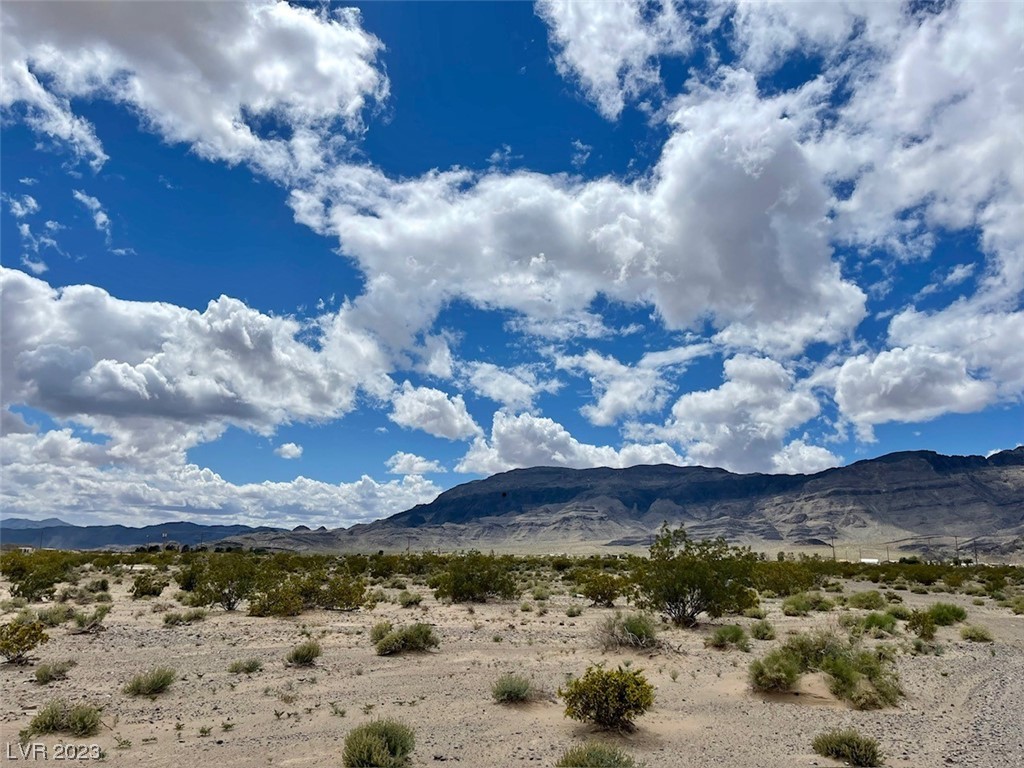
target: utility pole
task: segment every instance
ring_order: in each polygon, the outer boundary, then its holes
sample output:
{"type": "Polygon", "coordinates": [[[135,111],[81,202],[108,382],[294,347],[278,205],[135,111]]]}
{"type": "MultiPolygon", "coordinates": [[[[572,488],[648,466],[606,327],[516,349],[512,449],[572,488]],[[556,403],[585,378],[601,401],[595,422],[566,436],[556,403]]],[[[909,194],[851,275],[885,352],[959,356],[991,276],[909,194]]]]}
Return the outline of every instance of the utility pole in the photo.
{"type": "Polygon", "coordinates": [[[833,558],[834,563],[836,561],[835,538],[834,534],[832,534],[830,538],[831,538],[831,546],[833,558]]]}
{"type": "Polygon", "coordinates": [[[973,543],[974,559],[973,565],[978,566],[978,550],[977,539],[976,537],[973,543]]]}
{"type": "Polygon", "coordinates": [[[958,565],[960,558],[959,553],[959,549],[958,536],[954,536],[955,546],[955,560],[958,565]]]}

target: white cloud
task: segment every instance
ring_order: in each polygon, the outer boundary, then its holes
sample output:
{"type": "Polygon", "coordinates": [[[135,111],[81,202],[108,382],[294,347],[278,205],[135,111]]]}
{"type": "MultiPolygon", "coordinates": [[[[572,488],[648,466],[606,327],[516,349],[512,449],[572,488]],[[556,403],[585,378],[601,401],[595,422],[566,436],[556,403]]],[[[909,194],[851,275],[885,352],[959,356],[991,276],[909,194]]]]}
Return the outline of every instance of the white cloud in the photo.
{"type": "Polygon", "coordinates": [[[301,457],[303,453],[303,447],[291,442],[287,442],[275,448],[274,453],[280,457],[286,459],[297,459],[301,457]]]}
{"type": "Polygon", "coordinates": [[[66,142],[97,169],[108,158],[91,124],[72,113],[71,98],[102,96],[134,108],[148,125],[169,141],[188,143],[201,156],[233,163],[249,161],[276,178],[290,178],[317,170],[337,142],[331,135],[340,125],[353,134],[362,130],[361,114],[368,103],[386,98],[389,82],[375,66],[382,44],[361,28],[357,9],[310,9],[270,0],[245,3],[120,4],[116,13],[97,13],[93,4],[14,3],[4,5],[3,107],[23,106],[33,129],[66,142]],[[287,127],[284,139],[265,135],[260,123],[269,119],[287,127]]]}
{"type": "Polygon", "coordinates": [[[512,410],[532,410],[535,398],[542,393],[556,393],[560,386],[558,381],[553,379],[546,380],[538,378],[536,372],[527,366],[504,368],[488,362],[475,361],[466,363],[462,366],[467,383],[477,394],[495,401],[512,410]]]}
{"type": "Polygon", "coordinates": [[[948,353],[920,347],[898,348],[880,352],[877,356],[861,355],[847,359],[837,373],[835,399],[843,414],[857,426],[862,440],[872,440],[872,425],[894,421],[907,422],[926,421],[945,413],[966,413],[979,410],[993,401],[996,393],[993,383],[975,379],[971,375],[964,360],[948,353]]]}
{"type": "Polygon", "coordinates": [[[32,196],[28,195],[15,196],[4,194],[3,199],[7,204],[12,215],[16,218],[22,218],[36,213],[41,209],[38,203],[32,196]]]}
{"type": "Polygon", "coordinates": [[[392,421],[405,428],[418,429],[437,437],[442,437],[452,440],[466,439],[482,432],[466,409],[462,395],[451,397],[439,390],[426,387],[415,387],[407,380],[393,397],[393,409],[389,416],[392,421]]]}
{"type": "Polygon", "coordinates": [[[456,468],[456,472],[491,474],[515,468],[538,466],[559,466],[582,468],[603,466],[626,467],[641,464],[682,463],[681,457],[666,443],[642,444],[628,443],[617,449],[610,446],[598,446],[580,442],[561,425],[551,419],[526,414],[512,415],[501,410],[494,414],[490,438],[478,437],[456,468]]]}
{"type": "Polygon", "coordinates": [[[571,143],[573,150],[571,161],[572,165],[579,170],[587,163],[593,148],[592,146],[584,143],[578,139],[574,139],[571,143]]]}
{"type": "Polygon", "coordinates": [[[638,98],[662,86],[655,56],[682,53],[690,48],[687,24],[672,2],[652,3],[645,0],[623,0],[619,2],[573,2],[569,0],[540,0],[536,5],[536,13],[547,23],[558,70],[563,77],[578,80],[586,97],[595,103],[602,115],[610,119],[618,118],[627,101],[638,98]]]}
{"type": "Polygon", "coordinates": [[[96,197],[90,196],[79,190],[74,190],[73,195],[74,199],[83,205],[92,215],[94,224],[96,229],[104,234],[108,245],[111,237],[110,220],[101,203],[96,197]]]}
{"type": "Polygon", "coordinates": [[[288,482],[232,484],[210,470],[182,462],[164,461],[156,467],[125,464],[109,447],[85,442],[66,429],[37,433],[5,434],[2,439],[3,483],[0,496],[6,515],[57,516],[84,524],[145,524],[183,518],[202,523],[235,523],[290,526],[301,524],[336,527],[368,522],[435,499],[441,488],[417,475],[382,483],[366,475],[349,483],[329,484],[300,476],[288,482]]]}
{"type": "Polygon", "coordinates": [[[447,471],[437,460],[429,460],[418,455],[399,451],[390,457],[386,463],[389,474],[414,475],[420,475],[428,473],[442,473],[447,471]]]}
{"type": "Polygon", "coordinates": [[[777,453],[772,458],[772,471],[776,473],[789,474],[812,474],[841,464],[841,459],[823,447],[808,444],[802,439],[797,439],[787,444],[777,453]]]}
{"type": "Polygon", "coordinates": [[[791,471],[797,460],[821,463],[825,455],[809,446],[785,446],[785,440],[789,432],[819,415],[820,405],[806,385],[796,381],[795,375],[775,360],[747,355],[738,355],[724,362],[724,382],[717,389],[686,393],[672,407],[670,418],[663,427],[638,427],[633,430],[636,435],[645,432],[679,444],[691,463],[725,468],[737,472],[791,471]]]}
{"type": "Polygon", "coordinates": [[[21,264],[35,275],[40,275],[48,271],[49,267],[42,259],[34,258],[26,254],[21,257],[21,264]]]}

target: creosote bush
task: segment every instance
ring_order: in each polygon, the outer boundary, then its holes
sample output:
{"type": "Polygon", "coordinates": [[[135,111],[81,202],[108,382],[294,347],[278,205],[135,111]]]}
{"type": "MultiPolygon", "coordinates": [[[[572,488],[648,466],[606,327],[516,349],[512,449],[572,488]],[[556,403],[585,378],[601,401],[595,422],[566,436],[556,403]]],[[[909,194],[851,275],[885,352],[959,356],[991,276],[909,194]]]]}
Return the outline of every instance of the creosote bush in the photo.
{"type": "Polygon", "coordinates": [[[29,653],[39,645],[48,642],[49,637],[44,630],[41,622],[31,620],[27,622],[20,622],[16,619],[0,627],[0,656],[4,657],[8,663],[19,664],[26,662],[29,653]]]}
{"type": "Polygon", "coordinates": [[[387,719],[371,722],[354,728],[345,738],[343,757],[343,765],[347,768],[402,768],[410,763],[409,757],[415,746],[415,739],[413,730],[399,721],[387,719]]]}
{"type": "Polygon", "coordinates": [[[376,653],[381,656],[394,655],[406,652],[423,652],[439,646],[440,642],[429,624],[417,623],[410,626],[391,630],[375,643],[376,653]]]}
{"type": "Polygon", "coordinates": [[[99,732],[101,725],[100,714],[97,708],[82,704],[72,705],[62,699],[55,699],[46,704],[33,718],[28,727],[19,734],[23,742],[36,735],[55,733],[65,733],[75,737],[85,737],[92,736],[99,732]]]}
{"type": "Polygon", "coordinates": [[[961,607],[954,604],[939,602],[930,607],[928,611],[929,615],[937,626],[949,626],[964,621],[967,616],[966,610],[961,607]]]}
{"type": "Polygon", "coordinates": [[[402,591],[398,596],[398,603],[403,608],[410,608],[418,606],[422,601],[422,596],[418,593],[411,593],[407,591],[402,591]]]}
{"type": "Polygon", "coordinates": [[[622,593],[624,583],[621,578],[601,571],[587,572],[579,577],[580,594],[592,601],[593,606],[613,607],[615,599],[622,593]]]}
{"type": "Polygon", "coordinates": [[[642,768],[642,764],[638,763],[620,748],[597,743],[589,743],[572,747],[566,750],[556,764],[556,768],[642,768]]]}
{"type": "Polygon", "coordinates": [[[484,602],[489,598],[514,599],[519,596],[520,591],[512,574],[512,558],[506,556],[486,555],[476,551],[472,551],[461,555],[452,556],[444,570],[434,575],[429,582],[437,599],[448,599],[455,603],[468,602],[484,602]]]}
{"type": "Polygon", "coordinates": [[[603,649],[610,650],[621,647],[644,648],[652,648],[658,645],[657,633],[658,629],[655,619],[648,614],[642,613],[632,613],[624,614],[617,611],[614,616],[607,617],[598,628],[597,632],[599,641],[603,649]]]}
{"type": "Polygon", "coordinates": [[[816,592],[793,594],[782,602],[782,610],[785,616],[807,616],[811,611],[822,612],[827,612],[832,610],[834,603],[823,595],[816,592]]]}
{"type": "Polygon", "coordinates": [[[526,677],[510,673],[506,673],[499,677],[492,687],[492,697],[496,702],[506,704],[527,702],[535,698],[536,693],[531,681],[526,677]]]}
{"type": "Polygon", "coordinates": [[[377,643],[393,631],[393,624],[389,621],[382,621],[377,623],[371,628],[370,635],[371,643],[375,644],[377,643]]]}
{"type": "Polygon", "coordinates": [[[716,629],[712,636],[705,640],[705,646],[724,650],[731,646],[745,652],[750,651],[750,644],[749,639],[744,629],[738,625],[726,625],[716,629]]]}
{"type": "Polygon", "coordinates": [[[564,699],[566,706],[565,715],[573,719],[594,724],[601,728],[611,730],[633,730],[635,718],[643,714],[654,704],[654,689],[639,669],[626,669],[621,666],[614,670],[607,670],[600,666],[590,666],[581,677],[572,679],[557,693],[564,699]]]}
{"type": "Polygon", "coordinates": [[[136,577],[130,592],[133,599],[138,599],[148,597],[157,597],[161,594],[168,584],[168,582],[161,579],[154,572],[143,572],[136,577]]]}
{"type": "Polygon", "coordinates": [[[775,639],[776,635],[775,629],[771,622],[766,620],[762,620],[754,623],[751,627],[750,633],[753,638],[758,640],[767,641],[775,639]]]}
{"type": "Polygon", "coordinates": [[[934,639],[936,634],[936,624],[934,619],[930,613],[925,611],[914,610],[908,618],[907,623],[907,628],[915,633],[920,640],[925,641],[929,641],[934,639]]]}
{"type": "Polygon", "coordinates": [[[124,693],[135,696],[140,695],[153,697],[167,690],[176,678],[176,671],[167,667],[157,667],[147,672],[137,675],[131,679],[124,689],[124,693]]]}
{"type": "Polygon", "coordinates": [[[860,592],[852,594],[848,597],[848,606],[853,608],[877,611],[886,607],[887,601],[883,595],[875,589],[870,591],[860,592]]]}
{"type": "Polygon", "coordinates": [[[41,685],[45,685],[55,681],[66,679],[70,670],[78,663],[74,660],[64,660],[62,661],[40,664],[35,671],[35,682],[41,685]]]}
{"type": "Polygon", "coordinates": [[[315,640],[309,640],[294,647],[288,654],[286,659],[290,664],[298,666],[312,666],[317,658],[323,653],[320,644],[315,640]]]}
{"type": "Polygon", "coordinates": [[[822,756],[844,761],[851,766],[871,768],[883,765],[883,759],[879,749],[878,742],[874,739],[862,736],[854,729],[828,731],[817,736],[812,743],[813,749],[822,756]]]}
{"type": "Polygon", "coordinates": [[[962,639],[972,642],[993,642],[993,636],[987,628],[977,625],[965,625],[961,630],[960,634],[962,639]]]}

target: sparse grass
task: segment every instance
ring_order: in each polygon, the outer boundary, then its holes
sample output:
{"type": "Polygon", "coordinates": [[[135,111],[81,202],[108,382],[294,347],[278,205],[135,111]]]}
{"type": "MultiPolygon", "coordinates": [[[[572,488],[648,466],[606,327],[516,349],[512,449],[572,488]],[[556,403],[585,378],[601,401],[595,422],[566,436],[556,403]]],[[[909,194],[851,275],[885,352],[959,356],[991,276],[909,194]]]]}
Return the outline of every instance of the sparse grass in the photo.
{"type": "Polygon", "coordinates": [[[638,763],[620,748],[597,743],[589,743],[569,748],[563,753],[556,764],[556,768],[642,768],[642,764],[638,763]]]}
{"type": "Polygon", "coordinates": [[[183,612],[169,612],[164,615],[163,620],[164,626],[175,626],[183,624],[190,624],[199,621],[205,620],[207,613],[206,609],[194,608],[183,612]]]}
{"type": "Polygon", "coordinates": [[[398,603],[403,608],[412,608],[421,604],[423,597],[418,593],[411,593],[407,591],[402,591],[398,596],[398,603]]]}
{"type": "Polygon", "coordinates": [[[253,658],[233,661],[228,668],[229,672],[235,674],[254,674],[262,670],[262,664],[260,660],[253,658]]]}
{"type": "Polygon", "coordinates": [[[287,662],[296,666],[312,666],[317,658],[322,654],[322,649],[319,643],[315,640],[309,640],[294,647],[288,654],[286,658],[287,662]]]}
{"type": "Polygon", "coordinates": [[[574,618],[580,616],[582,613],[582,607],[578,605],[570,605],[565,612],[567,617],[574,618]]]}
{"type": "Polygon", "coordinates": [[[100,714],[97,708],[83,704],[72,705],[62,699],[55,699],[46,704],[33,718],[28,727],[20,733],[23,742],[36,735],[55,733],[66,733],[79,738],[92,736],[99,732],[101,725],[100,714]]]}
{"type": "Polygon", "coordinates": [[[832,610],[834,603],[823,595],[816,592],[808,592],[792,595],[784,599],[782,605],[782,610],[785,616],[807,616],[811,611],[826,612],[832,610]]]}
{"type": "Polygon", "coordinates": [[[393,631],[393,626],[391,622],[387,621],[382,621],[375,624],[370,631],[370,637],[371,643],[375,645],[386,636],[393,631]]]}
{"type": "Polygon", "coordinates": [[[883,765],[883,758],[879,749],[878,742],[874,739],[862,736],[854,729],[828,731],[814,738],[812,745],[815,751],[822,756],[844,761],[851,766],[871,768],[883,765]]]}
{"type": "Polygon", "coordinates": [[[131,679],[124,689],[124,693],[134,696],[140,695],[153,697],[167,690],[176,678],[176,671],[167,667],[156,667],[148,672],[137,675],[131,679]]]}
{"type": "Polygon", "coordinates": [[[776,635],[775,629],[771,622],[764,620],[755,622],[751,627],[750,633],[753,638],[758,640],[767,641],[775,639],[776,635]]]}
{"type": "Polygon", "coordinates": [[[750,643],[746,632],[740,625],[727,625],[717,628],[710,638],[705,639],[705,646],[723,650],[731,646],[745,652],[750,651],[750,643]]]}
{"type": "Polygon", "coordinates": [[[422,652],[439,646],[440,642],[430,625],[422,623],[417,623],[410,626],[393,630],[378,640],[375,644],[377,654],[383,656],[400,654],[406,652],[422,652]]]}
{"type": "Polygon", "coordinates": [[[531,681],[526,677],[511,673],[507,673],[499,677],[492,687],[492,696],[496,702],[505,704],[522,703],[535,699],[537,693],[531,681]]]}
{"type": "Polygon", "coordinates": [[[613,616],[607,617],[597,629],[598,640],[602,648],[609,650],[622,647],[643,648],[652,648],[658,645],[657,633],[658,629],[656,621],[651,615],[644,613],[634,613],[624,614],[618,611],[613,616]]]}
{"type": "Polygon", "coordinates": [[[59,603],[46,608],[38,610],[36,616],[38,621],[47,627],[56,627],[68,621],[74,616],[75,612],[71,606],[63,603],[59,603]]]}
{"type": "Polygon", "coordinates": [[[45,685],[55,681],[66,679],[71,668],[77,665],[77,661],[68,659],[62,661],[40,664],[35,671],[35,680],[37,684],[45,685]]]}
{"type": "Polygon", "coordinates": [[[962,639],[972,642],[985,642],[983,643],[993,642],[994,639],[990,631],[985,627],[977,625],[966,625],[961,628],[960,634],[962,639]]]}
{"type": "Polygon", "coordinates": [[[402,768],[410,763],[409,757],[415,746],[414,731],[403,723],[390,719],[371,722],[357,727],[346,735],[342,759],[345,768],[402,768]]]}
{"type": "Polygon", "coordinates": [[[751,664],[749,670],[749,680],[752,688],[756,691],[769,693],[789,691],[795,685],[801,674],[800,665],[792,655],[780,649],[775,649],[761,659],[754,660],[751,664]]]}

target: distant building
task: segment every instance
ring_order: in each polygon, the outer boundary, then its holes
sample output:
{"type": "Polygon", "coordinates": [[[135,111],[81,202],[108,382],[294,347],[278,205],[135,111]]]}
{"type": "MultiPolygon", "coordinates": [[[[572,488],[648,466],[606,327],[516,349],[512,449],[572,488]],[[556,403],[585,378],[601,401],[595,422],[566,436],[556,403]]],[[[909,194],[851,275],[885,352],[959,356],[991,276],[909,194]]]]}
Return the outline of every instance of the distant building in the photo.
{"type": "Polygon", "coordinates": [[[860,558],[860,563],[865,564],[869,564],[876,565],[881,561],[877,558],[864,558],[860,558]]]}

